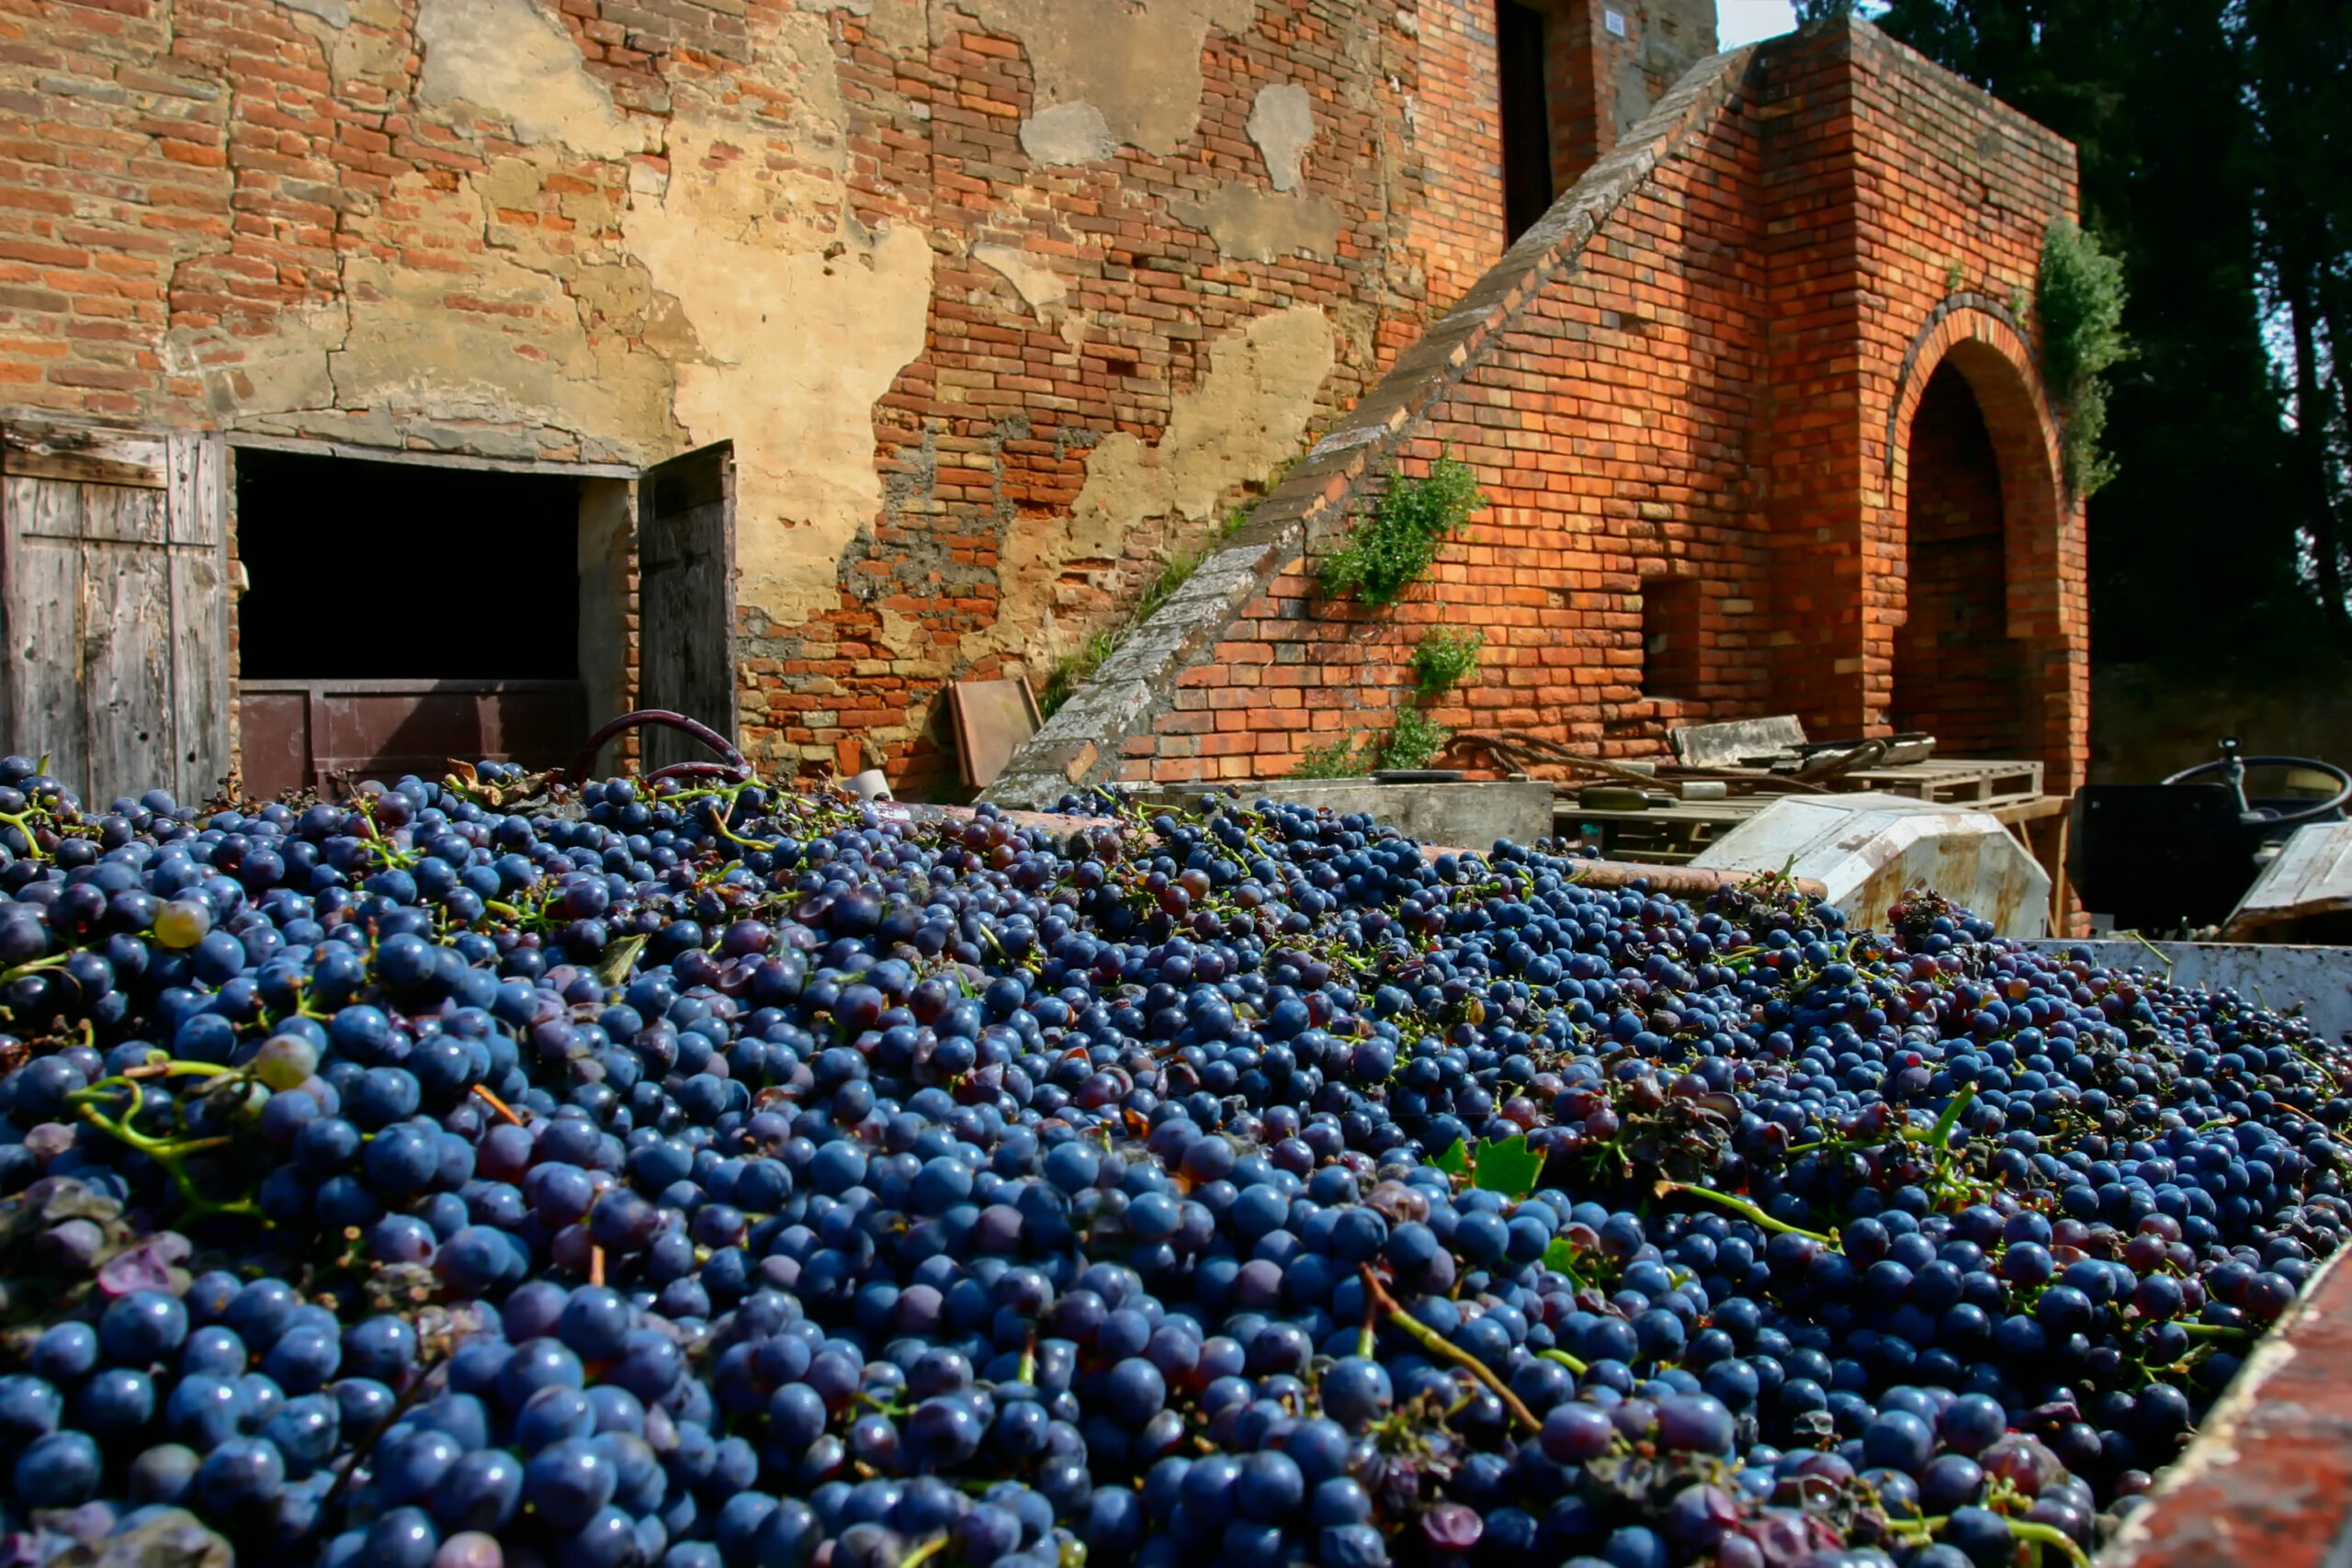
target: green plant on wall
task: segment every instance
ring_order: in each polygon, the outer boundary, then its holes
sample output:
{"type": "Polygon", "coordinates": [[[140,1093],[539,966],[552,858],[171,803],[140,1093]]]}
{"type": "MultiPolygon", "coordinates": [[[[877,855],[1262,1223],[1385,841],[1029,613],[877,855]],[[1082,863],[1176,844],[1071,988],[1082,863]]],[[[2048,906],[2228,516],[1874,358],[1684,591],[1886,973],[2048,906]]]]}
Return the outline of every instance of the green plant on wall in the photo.
{"type": "Polygon", "coordinates": [[[1441,456],[1421,479],[1393,476],[1369,513],[1358,518],[1338,547],[1323,562],[1318,575],[1323,593],[1334,598],[1351,594],[1368,605],[1385,606],[1396,603],[1407,588],[1422,577],[1434,559],[1438,545],[1487,502],[1469,467],[1457,460],[1441,456]]]}
{"type": "Polygon", "coordinates": [[[2091,495],[2113,476],[2113,463],[2101,447],[2107,415],[2107,386],[2103,373],[2131,352],[2120,324],[2125,300],[2122,261],[2105,253],[2096,237],[2061,218],[2046,232],[2038,282],[2037,309],[2042,333],[2041,366],[2061,424],[2062,453],[2069,491],[2078,500],[2091,495]]]}
{"type": "Polygon", "coordinates": [[[1327,745],[1305,749],[1289,775],[1297,779],[1324,779],[1355,777],[1369,772],[1374,761],[1377,749],[1377,738],[1359,745],[1356,734],[1351,732],[1327,745]]]}
{"type": "Polygon", "coordinates": [[[1415,648],[1413,662],[1417,689],[1423,696],[1435,697],[1464,681],[1476,671],[1484,638],[1482,630],[1463,634],[1441,627],[1433,627],[1424,634],[1415,648]]]}
{"type": "Polygon", "coordinates": [[[1382,768],[1389,770],[1414,770],[1429,767],[1442,752],[1453,733],[1448,728],[1436,723],[1413,707],[1401,709],[1379,756],[1382,768]]]}
{"type": "Polygon", "coordinates": [[[1385,735],[1378,732],[1361,738],[1353,731],[1330,743],[1304,750],[1289,776],[1298,779],[1321,779],[1360,777],[1376,769],[1402,771],[1423,769],[1434,762],[1452,738],[1452,730],[1430,720],[1416,708],[1401,709],[1394,725],[1385,735]]]}

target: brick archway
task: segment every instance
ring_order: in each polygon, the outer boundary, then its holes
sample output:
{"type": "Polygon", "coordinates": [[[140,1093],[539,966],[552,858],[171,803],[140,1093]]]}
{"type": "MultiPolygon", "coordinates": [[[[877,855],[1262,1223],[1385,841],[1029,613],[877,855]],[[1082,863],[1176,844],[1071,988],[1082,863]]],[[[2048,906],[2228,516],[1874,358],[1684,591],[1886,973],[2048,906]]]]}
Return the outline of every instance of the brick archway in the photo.
{"type": "Polygon", "coordinates": [[[2080,506],[2064,491],[2058,425],[2041,387],[2031,345],[2006,305],[1962,295],[1943,302],[1920,330],[1905,356],[1888,422],[1883,536],[1892,547],[1892,586],[1867,629],[1873,680],[1867,696],[1872,725],[1894,728],[1925,713],[1949,713],[1960,749],[1999,749],[2041,759],[2052,791],[2072,790],[2084,766],[2087,721],[2086,610],[2079,586],[2084,568],[2080,506]],[[1969,511],[1982,508],[1997,505],[1999,601],[1994,631],[2007,646],[1966,648],[1968,637],[1986,630],[1982,615],[1971,626],[1960,575],[1988,569],[1989,540],[1968,545],[1969,511]],[[1922,689],[1934,657],[1926,644],[1938,633],[1955,649],[1940,692],[1922,689]],[[1916,477],[1939,492],[1913,494],[1915,455],[1931,466],[1916,477]],[[1990,464],[1991,474],[1971,477],[1954,462],[1990,464]],[[1916,542],[1914,526],[1941,531],[1916,542]]]}

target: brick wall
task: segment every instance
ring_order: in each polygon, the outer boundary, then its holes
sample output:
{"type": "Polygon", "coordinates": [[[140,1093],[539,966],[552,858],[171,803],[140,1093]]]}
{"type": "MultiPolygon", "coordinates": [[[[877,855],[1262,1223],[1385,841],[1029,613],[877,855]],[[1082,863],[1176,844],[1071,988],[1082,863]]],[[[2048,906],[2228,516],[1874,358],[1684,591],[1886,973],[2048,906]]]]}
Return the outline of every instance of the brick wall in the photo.
{"type": "Polygon", "coordinates": [[[1243,713],[1125,762],[1148,773],[1280,772],[1302,745],[1397,703],[1412,638],[1439,620],[1488,629],[1486,676],[1439,709],[1447,723],[1531,728],[1622,754],[1656,750],[1669,723],[1792,706],[1826,730],[1885,721],[1901,624],[1909,417],[1926,379],[1949,358],[1983,406],[2005,487],[2007,631],[2041,705],[2028,728],[2061,781],[2079,767],[2084,702],[2080,518],[2050,482],[2052,442],[2022,312],[2043,223],[2073,202],[2071,149],[1860,23],[1834,27],[1759,54],[1700,118],[1686,96],[1665,140],[1626,141],[1635,108],[1708,34],[1700,0],[1628,4],[1621,40],[1595,0],[1562,0],[1554,152],[1613,192],[1504,259],[1492,13],[1487,0],[883,0],[823,11],[794,0],[17,0],[0,26],[0,402],[169,424],[514,459],[645,464],[718,439],[736,445],[742,741],[767,766],[846,773],[879,762],[910,795],[952,779],[938,700],[947,680],[1046,671],[1321,433],[1381,429],[1306,474],[1326,515],[1386,470],[1454,447],[1497,499],[1414,602],[1384,617],[1314,604],[1300,553],[1253,576],[1217,698],[1204,673],[1170,714],[1243,713]],[[1643,694],[1643,604],[1661,592],[1688,604],[1696,665],[1643,694]],[[1276,100],[1312,117],[1284,167],[1276,100]]]}
{"type": "Polygon", "coordinates": [[[1999,591],[1988,613],[2034,708],[2005,738],[2013,751],[2044,759],[2054,789],[2080,776],[2085,725],[2080,515],[2055,481],[2054,439],[2016,296],[2029,291],[2043,229],[2073,208],[2072,148],[1857,21],[1840,22],[1696,72],[1597,165],[1264,503],[1251,529],[1204,569],[1216,585],[1146,626],[1136,655],[1105,671],[1101,695],[1039,736],[1001,794],[1051,795],[1076,779],[1181,781],[1282,776],[1308,747],[1377,733],[1411,702],[1411,648],[1429,627],[1477,628],[1487,638],[1479,678],[1428,705],[1432,718],[1461,730],[1524,729],[1601,756],[1659,755],[1669,726],[1795,709],[1815,734],[1885,731],[1894,716],[1896,635],[1923,592],[1906,581],[1905,514],[1994,502],[1999,591]],[[1314,563],[1389,472],[1418,473],[1444,451],[1471,464],[1490,502],[1392,611],[1318,599],[1314,563]],[[1984,434],[1972,452],[1930,428],[1913,454],[1921,390],[1945,365],[1973,402],[1984,434]],[[1689,632],[1644,692],[1645,604],[1663,600],[1689,632]]]}
{"type": "Polygon", "coordinates": [[[714,438],[734,440],[743,484],[743,743],[768,764],[847,772],[881,761],[910,793],[953,779],[937,708],[945,680],[1023,671],[1037,682],[1218,513],[1250,498],[1301,444],[1208,468],[1174,503],[1159,496],[1107,550],[1057,541],[1106,438],[1131,436],[1152,460],[1182,397],[1204,390],[1216,348],[1270,313],[1312,309],[1329,324],[1330,370],[1291,397],[1306,438],[1347,407],[1502,250],[1492,32],[1481,0],[1170,0],[1146,14],[1120,0],[887,0],[826,10],[790,0],[20,0],[0,21],[0,405],[503,459],[649,463],[714,438]],[[721,190],[743,170],[758,198],[711,238],[760,247],[728,286],[759,288],[760,266],[874,267],[888,232],[915,231],[930,253],[920,339],[890,357],[854,341],[838,357],[880,364],[876,393],[819,362],[781,390],[763,365],[798,351],[735,298],[696,298],[645,230],[684,191],[721,190]],[[1023,130],[1092,81],[1116,142],[1074,163],[1031,147],[1023,130]],[[1313,130],[1284,189],[1256,140],[1261,93],[1303,90],[1313,130]],[[499,28],[527,44],[536,26],[571,55],[530,54],[498,104],[460,71],[499,28]],[[724,378],[718,415],[695,410],[695,380],[724,378]],[[1141,62],[1125,77],[1102,76],[1102,60],[1131,46],[1141,62]],[[855,467],[879,504],[836,494],[855,467]],[[1193,64],[1200,91],[1163,102],[1193,64]],[[849,422],[810,420],[854,400],[849,422]]]}

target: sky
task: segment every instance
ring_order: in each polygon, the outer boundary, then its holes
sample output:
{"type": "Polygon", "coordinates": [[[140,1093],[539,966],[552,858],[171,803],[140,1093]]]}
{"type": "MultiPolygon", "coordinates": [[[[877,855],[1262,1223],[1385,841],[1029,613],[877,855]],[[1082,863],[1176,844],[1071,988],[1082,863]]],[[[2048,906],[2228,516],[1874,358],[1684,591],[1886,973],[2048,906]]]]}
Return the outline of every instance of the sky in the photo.
{"type": "Polygon", "coordinates": [[[1791,30],[1795,25],[1791,0],[1717,0],[1719,48],[1732,48],[1791,30]]]}

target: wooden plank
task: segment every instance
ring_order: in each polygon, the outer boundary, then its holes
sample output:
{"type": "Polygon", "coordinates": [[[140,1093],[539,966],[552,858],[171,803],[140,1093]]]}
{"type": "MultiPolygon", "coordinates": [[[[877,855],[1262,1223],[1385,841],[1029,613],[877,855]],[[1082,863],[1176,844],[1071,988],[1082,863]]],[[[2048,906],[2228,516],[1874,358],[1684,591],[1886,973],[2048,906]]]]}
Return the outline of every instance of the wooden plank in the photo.
{"type": "Polygon", "coordinates": [[[219,434],[177,432],[169,438],[170,478],[167,534],[170,543],[170,750],[155,773],[183,803],[200,801],[215,794],[231,770],[232,706],[228,632],[229,583],[226,542],[226,457],[219,434]]]}
{"type": "Polygon", "coordinates": [[[1714,768],[1738,765],[1744,758],[1776,754],[1804,744],[1805,737],[1801,721],[1793,714],[1713,724],[1669,728],[1668,739],[1679,761],[1688,768],[1714,768]]]}
{"type": "Polygon", "coordinates": [[[2318,916],[2352,910],[2352,823],[2326,822],[2303,825],[2288,837],[2278,856],[2265,867],[2230,916],[2222,932],[2224,941],[2249,941],[2264,930],[2318,916]]]}
{"type": "Polygon", "coordinates": [[[79,696],[83,554],[79,542],[26,531],[34,517],[79,531],[74,517],[83,503],[83,487],[49,479],[12,477],[0,480],[0,622],[5,622],[6,659],[0,659],[0,690],[5,690],[5,734],[0,734],[0,748],[38,761],[47,755],[52,773],[81,791],[86,784],[86,750],[79,696]]]}
{"type": "Polygon", "coordinates": [[[164,488],[167,465],[165,439],[156,434],[35,416],[17,416],[0,425],[0,471],[8,476],[148,489],[164,488]]]}
{"type": "MultiPolygon", "coordinates": [[[[732,471],[731,446],[719,443],[650,468],[639,485],[640,706],[681,712],[732,739],[736,732],[736,685],[732,471]]],[[[665,728],[644,729],[642,765],[649,769],[684,760],[709,760],[708,750],[684,735],[665,728]]]]}
{"type": "MultiPolygon", "coordinates": [[[[173,592],[171,553],[159,546],[128,547],[90,538],[79,546],[84,602],[81,607],[78,694],[88,772],[81,787],[85,807],[101,808],[119,796],[137,796],[158,786],[177,790],[172,761],[173,592]]],[[[94,524],[112,504],[160,512],[153,491],[89,486],[94,524]]]]}
{"type": "Polygon", "coordinates": [[[403,463],[490,472],[540,474],[567,478],[598,478],[634,480],[642,470],[631,465],[490,458],[469,454],[385,448],[311,438],[272,436],[234,432],[225,437],[230,448],[272,451],[358,461],[403,463]]]}

